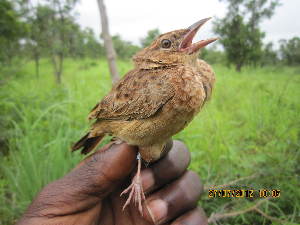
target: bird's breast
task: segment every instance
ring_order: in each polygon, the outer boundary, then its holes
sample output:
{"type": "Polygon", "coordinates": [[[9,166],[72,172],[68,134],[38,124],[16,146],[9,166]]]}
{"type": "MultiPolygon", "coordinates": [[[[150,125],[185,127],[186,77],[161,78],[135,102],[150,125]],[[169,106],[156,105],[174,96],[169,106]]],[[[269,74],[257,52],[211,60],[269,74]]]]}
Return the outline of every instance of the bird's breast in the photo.
{"type": "Polygon", "coordinates": [[[190,113],[194,114],[198,113],[204,103],[206,98],[206,94],[204,84],[202,79],[197,70],[191,67],[185,67],[181,69],[181,73],[177,76],[172,77],[172,82],[176,91],[174,98],[175,109],[183,113],[190,113]]]}

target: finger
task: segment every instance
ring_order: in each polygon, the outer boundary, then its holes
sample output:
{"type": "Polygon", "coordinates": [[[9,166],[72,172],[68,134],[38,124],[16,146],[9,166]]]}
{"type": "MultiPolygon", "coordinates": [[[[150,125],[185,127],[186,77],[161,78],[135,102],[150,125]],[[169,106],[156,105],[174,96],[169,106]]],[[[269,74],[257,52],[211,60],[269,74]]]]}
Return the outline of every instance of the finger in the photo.
{"type": "Polygon", "coordinates": [[[168,183],[182,175],[186,170],[190,162],[190,154],[186,146],[182,142],[174,140],[173,142],[173,146],[167,155],[163,158],[148,168],[142,170],[141,175],[143,189],[145,193],[149,193],[158,188],[168,183]]]}
{"type": "Polygon", "coordinates": [[[158,225],[174,219],[181,215],[183,213],[195,207],[200,196],[203,190],[203,187],[200,181],[199,177],[196,173],[191,171],[187,171],[180,178],[164,188],[154,193],[148,197],[145,203],[144,207],[146,219],[152,222],[152,217],[158,225]]]}
{"type": "Polygon", "coordinates": [[[200,208],[196,208],[189,211],[181,216],[173,222],[172,221],[171,225],[206,225],[208,224],[208,220],[206,215],[204,211],[200,208]]]}

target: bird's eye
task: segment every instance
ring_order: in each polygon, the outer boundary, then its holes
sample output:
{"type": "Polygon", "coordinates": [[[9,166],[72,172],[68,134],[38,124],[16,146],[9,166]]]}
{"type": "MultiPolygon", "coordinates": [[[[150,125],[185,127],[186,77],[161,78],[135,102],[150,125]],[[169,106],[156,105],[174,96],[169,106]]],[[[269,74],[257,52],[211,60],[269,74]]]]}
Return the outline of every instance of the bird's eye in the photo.
{"type": "Polygon", "coordinates": [[[171,46],[171,41],[167,39],[163,39],[161,43],[162,48],[170,48],[171,46]]]}

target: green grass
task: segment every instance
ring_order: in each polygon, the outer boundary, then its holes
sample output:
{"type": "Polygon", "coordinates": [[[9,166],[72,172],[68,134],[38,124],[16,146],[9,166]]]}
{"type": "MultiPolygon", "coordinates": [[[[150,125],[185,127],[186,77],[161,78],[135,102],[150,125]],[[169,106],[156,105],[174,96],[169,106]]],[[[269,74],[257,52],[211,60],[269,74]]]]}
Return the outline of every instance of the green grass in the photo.
{"type": "MultiPolygon", "coordinates": [[[[222,66],[214,66],[217,77],[217,82],[212,99],[205,108],[184,131],[175,137],[184,141],[192,153],[192,162],[190,168],[198,172],[205,185],[224,184],[236,179],[256,174],[255,178],[242,181],[238,185],[244,185],[254,189],[281,189],[281,197],[264,203],[260,208],[269,215],[294,224],[300,220],[300,190],[299,186],[300,160],[300,72],[299,68],[276,67],[264,68],[246,68],[241,74],[222,66]]],[[[47,59],[41,62],[41,76],[37,79],[34,74],[34,66],[31,62],[21,66],[16,76],[10,76],[1,87],[0,118],[5,126],[0,129],[4,136],[8,137],[9,154],[4,156],[0,160],[0,225],[11,224],[23,211],[40,189],[49,182],[62,176],[81,160],[81,155],[69,153],[70,145],[80,137],[88,127],[86,116],[95,103],[111,89],[107,65],[104,60],[99,61],[87,60],[67,60],[65,65],[62,86],[56,86],[51,67],[47,59]]],[[[247,208],[254,203],[253,199],[210,199],[205,192],[200,204],[208,214],[247,208]]],[[[223,224],[276,224],[253,212],[224,221],[223,224]]],[[[133,66],[127,62],[119,62],[120,73],[124,74],[133,66]]]]}

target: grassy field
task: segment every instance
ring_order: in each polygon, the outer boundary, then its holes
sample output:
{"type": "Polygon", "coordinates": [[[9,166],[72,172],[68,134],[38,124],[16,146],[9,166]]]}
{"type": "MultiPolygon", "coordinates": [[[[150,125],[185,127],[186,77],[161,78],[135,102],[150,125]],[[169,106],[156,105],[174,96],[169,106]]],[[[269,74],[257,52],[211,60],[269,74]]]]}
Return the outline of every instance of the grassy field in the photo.
{"type": "MultiPolygon", "coordinates": [[[[260,205],[260,210],[275,218],[272,222],[256,212],[251,212],[222,221],[222,224],[297,224],[300,220],[300,114],[300,69],[283,67],[257,68],[247,68],[240,74],[223,66],[214,66],[217,77],[217,81],[212,100],[192,123],[175,138],[185,141],[192,153],[192,162],[190,168],[198,172],[206,186],[225,184],[241,178],[235,185],[242,186],[246,189],[281,189],[280,197],[269,200],[260,205]]],[[[31,63],[20,65],[14,76],[9,76],[0,85],[1,137],[8,137],[9,154],[2,154],[0,161],[0,225],[13,224],[40,189],[49,182],[60,177],[80,161],[82,157],[77,153],[71,154],[69,150],[71,144],[79,138],[88,127],[86,116],[95,103],[111,89],[107,66],[104,60],[99,62],[87,60],[68,60],[65,65],[62,86],[56,86],[49,61],[42,61],[40,78],[34,76],[34,65],[31,63]]],[[[245,209],[254,205],[258,199],[234,198],[208,198],[207,190],[199,203],[205,210],[207,214],[228,212],[245,209]]],[[[127,62],[119,62],[119,70],[123,74],[133,66],[127,62]]],[[[3,73],[0,78],[4,79],[3,73]]]]}

